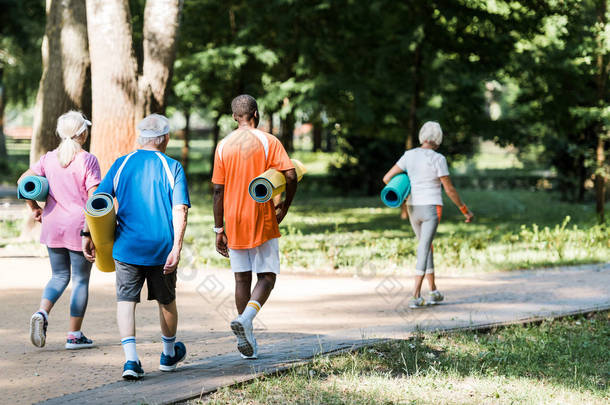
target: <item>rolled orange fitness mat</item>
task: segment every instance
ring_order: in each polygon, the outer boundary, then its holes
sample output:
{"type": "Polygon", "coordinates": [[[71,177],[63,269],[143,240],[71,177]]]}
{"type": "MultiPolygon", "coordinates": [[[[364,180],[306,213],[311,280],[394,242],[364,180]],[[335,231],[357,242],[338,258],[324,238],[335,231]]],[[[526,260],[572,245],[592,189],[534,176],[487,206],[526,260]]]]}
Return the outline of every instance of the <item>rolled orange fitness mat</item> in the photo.
{"type": "Polygon", "coordinates": [[[96,259],[95,263],[99,270],[103,272],[115,272],[115,267],[114,260],[112,256],[116,225],[116,217],[113,198],[110,194],[100,193],[89,198],[85,208],[85,216],[96,251],[96,259]]]}
{"type": "MultiPolygon", "coordinates": [[[[248,188],[249,194],[256,202],[264,203],[285,191],[286,180],[282,173],[274,169],[269,169],[251,181],[248,188]]],[[[291,159],[297,174],[297,181],[301,181],[304,175],[307,171],[304,165],[299,160],[291,159]]]]}

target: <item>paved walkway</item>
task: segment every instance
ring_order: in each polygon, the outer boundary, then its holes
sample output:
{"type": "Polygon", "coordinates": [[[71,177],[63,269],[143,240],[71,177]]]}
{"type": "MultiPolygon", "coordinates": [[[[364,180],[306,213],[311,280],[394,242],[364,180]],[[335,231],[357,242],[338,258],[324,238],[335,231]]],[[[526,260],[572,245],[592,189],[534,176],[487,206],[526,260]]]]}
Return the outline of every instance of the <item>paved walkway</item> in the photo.
{"type": "Polygon", "coordinates": [[[260,347],[260,360],[243,361],[236,352],[234,339],[227,324],[235,315],[232,298],[232,276],[229,270],[184,270],[179,274],[178,303],[180,317],[178,338],[187,344],[188,360],[174,373],[156,372],[161,347],[156,304],[144,301],[137,309],[138,351],[147,375],[140,383],[120,382],[123,358],[115,321],[114,276],[95,270],[92,276],[89,305],[83,331],[97,343],[95,348],[76,352],[63,350],[67,321],[69,291],[60,299],[51,315],[46,348],[33,347],[28,340],[28,324],[31,313],[36,310],[42,288],[50,274],[47,260],[39,258],[0,258],[0,313],[2,322],[0,329],[0,390],[2,402],[18,404],[47,400],[50,404],[104,403],[109,404],[138,403],[160,404],[197,396],[221,386],[249,379],[260,373],[282,368],[307,359],[315,354],[357,346],[379,339],[405,338],[417,328],[432,330],[515,322],[523,319],[598,309],[610,309],[610,264],[460,277],[440,277],[437,283],[446,296],[446,304],[411,311],[406,306],[412,279],[395,277],[376,277],[372,273],[350,278],[281,275],[272,296],[255,321],[255,331],[260,347]]]}

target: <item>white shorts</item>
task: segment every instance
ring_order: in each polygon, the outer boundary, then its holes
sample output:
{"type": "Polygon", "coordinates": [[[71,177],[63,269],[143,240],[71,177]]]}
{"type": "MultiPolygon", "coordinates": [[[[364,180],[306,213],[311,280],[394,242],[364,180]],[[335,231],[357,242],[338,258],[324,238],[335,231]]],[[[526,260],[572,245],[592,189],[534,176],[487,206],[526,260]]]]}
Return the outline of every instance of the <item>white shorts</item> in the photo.
{"type": "Polygon", "coordinates": [[[280,274],[279,245],[279,238],[274,238],[256,247],[248,249],[229,249],[229,254],[232,272],[246,272],[251,271],[254,273],[271,273],[280,274]]]}

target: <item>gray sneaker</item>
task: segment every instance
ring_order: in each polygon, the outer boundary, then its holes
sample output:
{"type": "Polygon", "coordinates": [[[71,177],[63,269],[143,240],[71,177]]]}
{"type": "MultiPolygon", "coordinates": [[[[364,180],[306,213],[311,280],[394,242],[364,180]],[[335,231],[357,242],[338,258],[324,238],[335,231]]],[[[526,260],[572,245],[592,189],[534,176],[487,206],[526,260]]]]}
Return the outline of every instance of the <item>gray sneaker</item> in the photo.
{"type": "Polygon", "coordinates": [[[256,343],[253,334],[253,327],[251,322],[244,321],[240,316],[231,322],[230,326],[237,339],[237,347],[239,352],[246,357],[250,357],[255,355],[255,347],[256,343]]]}
{"type": "Polygon", "coordinates": [[[425,301],[422,297],[417,297],[419,298],[414,298],[410,301],[409,306],[409,308],[414,309],[422,308],[426,306],[426,302],[425,301]]]}
{"type": "Polygon", "coordinates": [[[444,297],[442,293],[441,293],[437,290],[433,291],[430,291],[429,296],[429,303],[432,305],[438,304],[444,300],[444,297]]]}
{"type": "Polygon", "coordinates": [[[247,359],[251,360],[258,359],[258,347],[257,343],[256,338],[254,338],[253,353],[251,356],[247,356],[243,354],[241,354],[241,356],[243,359],[247,359]]]}

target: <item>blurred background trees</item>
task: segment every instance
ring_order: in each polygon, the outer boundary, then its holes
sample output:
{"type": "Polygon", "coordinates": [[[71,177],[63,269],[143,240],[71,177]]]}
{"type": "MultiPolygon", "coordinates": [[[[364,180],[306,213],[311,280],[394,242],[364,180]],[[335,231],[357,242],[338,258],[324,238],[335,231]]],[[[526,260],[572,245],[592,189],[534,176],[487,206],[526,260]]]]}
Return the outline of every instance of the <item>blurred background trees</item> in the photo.
{"type": "MultiPolygon", "coordinates": [[[[565,199],[584,201],[597,199],[598,214],[602,215],[609,167],[605,156],[610,123],[608,79],[610,38],[608,22],[608,0],[440,0],[401,2],[389,0],[226,0],[145,1],[141,0],[72,0],[66,3],[86,3],[93,113],[93,150],[109,162],[132,147],[136,118],[150,112],[168,112],[182,137],[180,157],[191,172],[209,176],[212,152],[219,139],[231,129],[230,100],[239,93],[250,93],[258,99],[263,113],[261,125],[278,136],[288,150],[301,149],[332,151],[328,180],[335,187],[354,193],[378,193],[380,177],[405,149],[418,145],[417,134],[423,121],[439,120],[446,134],[441,150],[455,165],[470,166],[466,159],[476,153],[483,139],[516,149],[521,157],[533,167],[550,169],[554,175],[553,185],[565,199]],[[212,141],[201,156],[194,154],[190,144],[200,138],[212,141]],[[205,166],[189,162],[189,156],[205,162],[205,166]]],[[[40,47],[45,25],[45,2],[41,0],[0,0],[2,11],[0,65],[5,98],[11,109],[23,108],[33,101],[32,79],[40,79],[40,47]]],[[[48,14],[59,1],[47,0],[47,38],[50,28],[67,28],[48,14]]],[[[77,86],[86,94],[89,83],[77,86]]]]}

